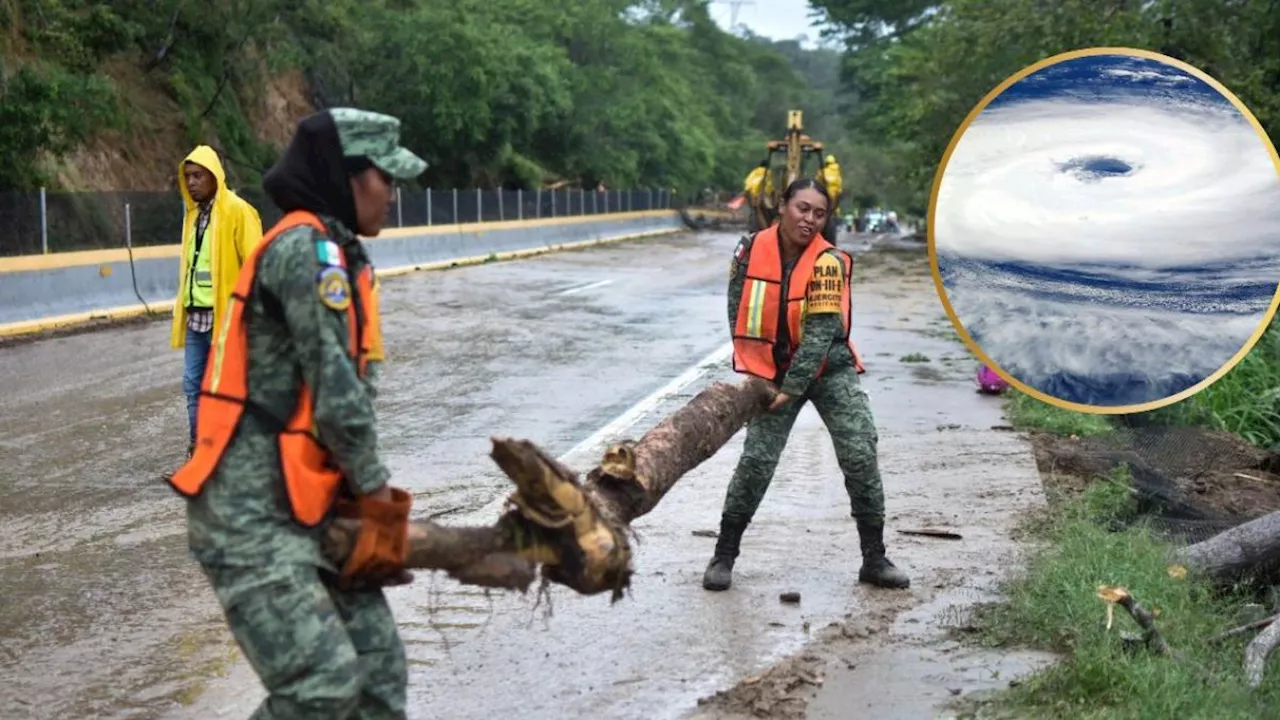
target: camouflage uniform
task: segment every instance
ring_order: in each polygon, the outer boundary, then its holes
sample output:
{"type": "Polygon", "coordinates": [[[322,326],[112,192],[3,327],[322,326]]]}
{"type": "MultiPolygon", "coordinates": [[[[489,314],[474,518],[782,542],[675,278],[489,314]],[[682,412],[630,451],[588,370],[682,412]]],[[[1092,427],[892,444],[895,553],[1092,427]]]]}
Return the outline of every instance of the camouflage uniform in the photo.
{"type": "MultiPolygon", "coordinates": [[[[370,362],[368,375],[361,379],[348,352],[347,315],[322,304],[316,285],[330,239],[342,249],[352,278],[370,262],[366,248],[344,222],[318,211],[328,233],[304,226],[283,231],[260,256],[254,288],[246,305],[249,399],[255,412],[247,412],[204,491],[188,504],[189,544],[221,603],[233,635],[270,694],[252,718],[405,718],[407,672],[405,652],[382,589],[346,590],[336,586],[338,570],[320,552],[324,525],[309,530],[293,520],[280,472],[275,419],[287,419],[295,408],[303,381],[314,390],[314,413],[319,436],[332,453],[353,494],[373,493],[389,481],[390,473],[378,456],[374,404],[378,363],[370,362]]],[[[398,146],[398,121],[387,116],[341,109],[331,111],[344,157],[364,156],[395,178],[420,175],[426,164],[398,146]]]]}
{"type": "MultiPolygon", "coordinates": [[[[802,320],[802,339],[788,367],[785,348],[790,344],[786,323],[781,321],[774,355],[777,366],[784,369],[772,380],[792,400],[776,410],[756,417],[748,425],[743,451],[727,491],[716,549],[703,584],[710,590],[727,589],[742,534],[749,525],[771,481],[796,418],[806,402],[812,402],[831,435],[844,483],[861,537],[864,563],[859,579],[879,585],[905,588],[906,578],[883,555],[884,498],[877,458],[878,435],[867,395],[861,388],[852,353],[842,338],[842,321],[839,313],[809,313],[802,320]],[[825,359],[827,365],[821,377],[814,378],[825,359]]],[[[742,238],[732,265],[727,299],[729,327],[735,329],[754,235],[742,238]]],[[[788,287],[795,262],[783,262],[782,287],[788,287]]],[[[839,250],[832,249],[823,254],[838,257],[839,250]]],[[[841,270],[843,283],[851,279],[841,270]]]]}

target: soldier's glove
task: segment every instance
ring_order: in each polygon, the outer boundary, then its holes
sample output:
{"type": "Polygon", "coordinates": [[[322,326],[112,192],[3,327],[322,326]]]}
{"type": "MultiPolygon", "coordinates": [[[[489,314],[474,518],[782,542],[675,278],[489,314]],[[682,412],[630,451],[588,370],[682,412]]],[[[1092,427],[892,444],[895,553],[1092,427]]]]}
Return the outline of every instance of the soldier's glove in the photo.
{"type": "Polygon", "coordinates": [[[412,575],[403,568],[408,556],[408,522],[412,499],[407,491],[390,487],[391,501],[378,500],[368,495],[338,502],[338,516],[360,521],[353,548],[341,571],[339,578],[340,583],[349,587],[400,585],[412,581],[412,575]]]}

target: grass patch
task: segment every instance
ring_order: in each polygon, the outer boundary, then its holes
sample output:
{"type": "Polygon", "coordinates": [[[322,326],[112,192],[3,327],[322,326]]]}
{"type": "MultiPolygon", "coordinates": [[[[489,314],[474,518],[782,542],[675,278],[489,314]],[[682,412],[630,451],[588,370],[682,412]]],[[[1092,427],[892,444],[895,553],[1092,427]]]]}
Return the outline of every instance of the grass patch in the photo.
{"type": "Polygon", "coordinates": [[[1038,400],[1011,387],[1006,393],[1004,409],[1007,417],[1015,429],[1041,431],[1066,436],[1091,436],[1104,434],[1112,431],[1115,427],[1107,416],[1079,412],[1058,408],[1038,400]]]}
{"type": "Polygon", "coordinates": [[[912,353],[905,355],[900,358],[900,362],[907,363],[923,363],[930,362],[929,356],[918,352],[916,353],[912,353]]]}
{"type": "Polygon", "coordinates": [[[979,638],[987,646],[1027,646],[1056,651],[1066,656],[1059,663],[994,696],[979,709],[979,715],[1049,718],[1201,718],[1218,720],[1274,716],[1274,708],[1280,707],[1280,668],[1273,667],[1258,691],[1249,690],[1241,668],[1246,637],[1209,646],[1207,638],[1233,625],[1248,597],[1242,593],[1217,591],[1204,584],[1169,577],[1166,559],[1169,547],[1140,527],[1114,532],[1106,528],[1114,520],[1131,518],[1133,507],[1124,472],[1097,484],[1076,499],[1061,504],[1028,528],[1043,541],[1028,560],[1025,570],[1004,583],[1005,603],[984,608],[978,615],[979,638]],[[1143,606],[1158,609],[1157,626],[1174,649],[1186,656],[1186,662],[1157,656],[1145,650],[1125,651],[1119,633],[1139,630],[1131,618],[1117,606],[1112,630],[1105,629],[1105,605],[1095,594],[1100,584],[1126,587],[1143,606]]]}
{"type": "Polygon", "coordinates": [[[1254,348],[1238,365],[1209,387],[1183,401],[1150,413],[1161,424],[1192,425],[1236,433],[1259,447],[1274,448],[1280,445],[1280,335],[1270,329],[1254,348]]]}

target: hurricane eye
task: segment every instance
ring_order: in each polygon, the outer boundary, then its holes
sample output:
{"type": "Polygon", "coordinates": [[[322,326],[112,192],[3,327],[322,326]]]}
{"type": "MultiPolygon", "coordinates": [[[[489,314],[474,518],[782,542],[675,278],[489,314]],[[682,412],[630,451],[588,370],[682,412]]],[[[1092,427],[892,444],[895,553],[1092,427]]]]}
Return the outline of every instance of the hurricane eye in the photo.
{"type": "Polygon", "coordinates": [[[1134,166],[1127,162],[1118,158],[1106,156],[1087,156],[1072,159],[1058,165],[1059,172],[1070,175],[1084,182],[1096,182],[1107,178],[1131,175],[1135,170],[1134,166]]]}

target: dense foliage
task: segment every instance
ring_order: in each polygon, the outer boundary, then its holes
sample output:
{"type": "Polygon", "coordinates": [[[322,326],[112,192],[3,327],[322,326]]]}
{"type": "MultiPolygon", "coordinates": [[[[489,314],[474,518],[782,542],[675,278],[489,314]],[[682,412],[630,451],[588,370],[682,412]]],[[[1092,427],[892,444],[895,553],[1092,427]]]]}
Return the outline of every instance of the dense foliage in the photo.
{"type": "Polygon", "coordinates": [[[710,20],[706,0],[584,0],[572,4],[535,0],[217,0],[205,4],[175,0],[0,0],[0,109],[0,188],[28,188],[42,182],[40,153],[60,154],[87,140],[98,127],[127,127],[132,104],[112,82],[110,64],[124,62],[143,68],[182,109],[190,141],[216,141],[242,180],[251,182],[277,151],[258,140],[244,107],[270,73],[302,68],[317,105],[355,104],[399,115],[405,122],[405,142],[432,163],[422,181],[433,186],[528,187],[556,178],[589,188],[601,181],[612,187],[736,188],[763,152],[762,141],[782,133],[788,108],[799,107],[825,132],[843,131],[844,124],[824,117],[839,110],[839,52],[801,50],[797,42],[777,43],[725,34],[710,20]]]}

